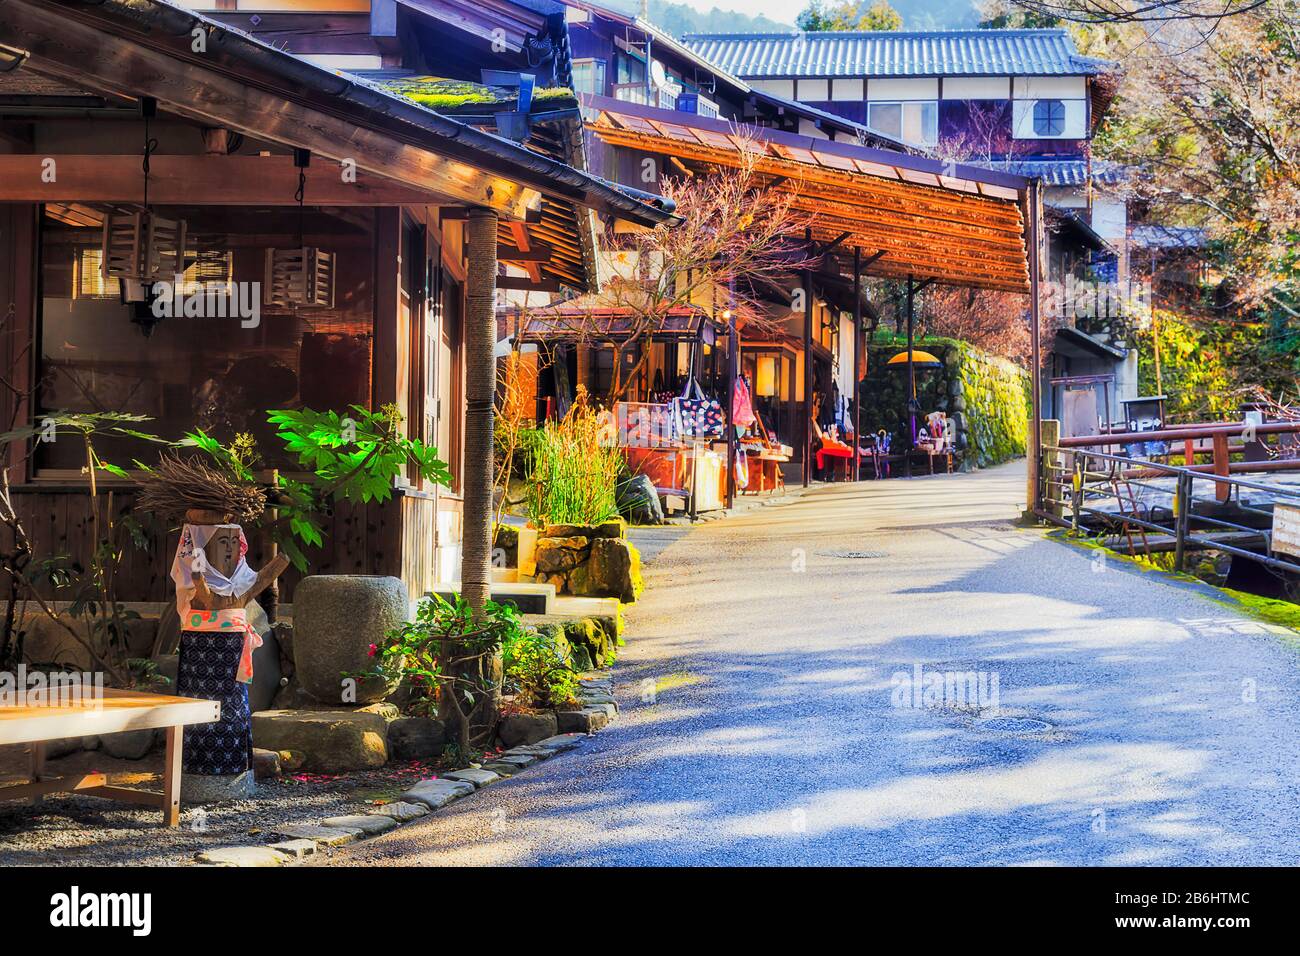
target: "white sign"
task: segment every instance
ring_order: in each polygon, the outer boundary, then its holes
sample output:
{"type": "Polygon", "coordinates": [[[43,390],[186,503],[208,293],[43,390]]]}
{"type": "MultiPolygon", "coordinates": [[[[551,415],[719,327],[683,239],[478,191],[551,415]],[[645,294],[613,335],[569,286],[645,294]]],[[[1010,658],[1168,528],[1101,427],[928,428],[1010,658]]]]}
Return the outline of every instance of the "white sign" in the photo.
{"type": "Polygon", "coordinates": [[[1272,550],[1300,557],[1300,505],[1294,505],[1278,503],[1274,507],[1272,526],[1272,550]]]}

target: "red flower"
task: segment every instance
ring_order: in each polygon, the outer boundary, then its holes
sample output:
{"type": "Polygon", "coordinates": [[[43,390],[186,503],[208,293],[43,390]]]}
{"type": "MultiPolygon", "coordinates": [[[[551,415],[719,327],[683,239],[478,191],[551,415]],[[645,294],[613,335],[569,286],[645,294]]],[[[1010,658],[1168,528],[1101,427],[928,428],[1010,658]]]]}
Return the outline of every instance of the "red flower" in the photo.
{"type": "Polygon", "coordinates": [[[372,642],[369,646],[368,657],[374,657],[378,650],[378,646],[372,642]]]}

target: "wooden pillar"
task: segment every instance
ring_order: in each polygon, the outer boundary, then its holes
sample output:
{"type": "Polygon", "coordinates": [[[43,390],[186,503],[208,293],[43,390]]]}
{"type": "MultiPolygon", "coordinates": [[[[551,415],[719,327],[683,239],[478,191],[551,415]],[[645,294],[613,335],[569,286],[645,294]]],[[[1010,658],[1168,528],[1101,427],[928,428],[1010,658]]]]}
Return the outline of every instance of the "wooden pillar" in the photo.
{"type": "MultiPolygon", "coordinates": [[[[805,269],[803,275],[804,304],[805,308],[803,336],[804,360],[803,443],[803,452],[802,483],[805,488],[809,486],[812,464],[812,406],[813,374],[812,340],[813,310],[812,269],[805,269]]],[[[811,250],[811,229],[806,231],[805,241],[811,250]]]]}
{"type": "Polygon", "coordinates": [[[861,349],[862,329],[861,288],[861,249],[855,246],[853,257],[854,268],[853,297],[854,302],[853,315],[852,378],[851,414],[853,423],[854,444],[853,449],[853,481],[860,481],[860,450],[861,446],[860,415],[861,349]]]}
{"type": "Polygon", "coordinates": [[[734,397],[739,368],[739,341],[733,305],[734,297],[729,294],[726,313],[728,322],[728,368],[726,393],[724,400],[726,404],[727,484],[726,507],[731,508],[739,489],[736,477],[736,435],[734,419],[734,397]]]}
{"type": "Polygon", "coordinates": [[[1030,285],[1030,327],[1031,349],[1030,363],[1031,385],[1031,414],[1028,463],[1028,509],[1031,513],[1040,507],[1042,493],[1038,455],[1042,444],[1041,417],[1041,348],[1040,289],[1043,234],[1041,188],[1039,179],[1030,179],[1028,193],[1027,214],[1029,237],[1028,257],[1030,285]]]}
{"type": "Polygon", "coordinates": [[[908,380],[907,400],[906,404],[909,426],[908,446],[904,464],[905,477],[912,478],[912,453],[916,446],[916,417],[915,413],[916,391],[914,357],[914,302],[915,298],[913,276],[909,274],[906,281],[907,374],[908,380]]]}

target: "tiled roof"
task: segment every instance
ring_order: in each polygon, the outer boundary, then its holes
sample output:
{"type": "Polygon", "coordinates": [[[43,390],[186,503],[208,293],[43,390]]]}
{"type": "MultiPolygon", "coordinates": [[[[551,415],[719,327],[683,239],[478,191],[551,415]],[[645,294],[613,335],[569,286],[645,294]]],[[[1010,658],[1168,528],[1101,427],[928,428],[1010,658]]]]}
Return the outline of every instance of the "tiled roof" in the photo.
{"type": "MultiPolygon", "coordinates": [[[[1039,178],[1045,186],[1063,187],[1084,185],[1089,167],[1084,159],[1063,158],[1059,159],[1032,159],[985,162],[978,164],[1000,171],[1028,178],[1039,178]]],[[[1099,184],[1115,184],[1123,181],[1125,177],[1124,168],[1112,162],[1094,161],[1092,165],[1092,182],[1099,184]]]]}
{"type": "Polygon", "coordinates": [[[1091,75],[1106,72],[1113,66],[1109,62],[1079,55],[1065,29],[1027,29],[1019,30],[964,30],[921,32],[817,32],[781,34],[687,34],[682,41],[699,56],[744,79],[798,76],[865,76],[876,77],[1016,75],[1056,76],[1091,75]]]}

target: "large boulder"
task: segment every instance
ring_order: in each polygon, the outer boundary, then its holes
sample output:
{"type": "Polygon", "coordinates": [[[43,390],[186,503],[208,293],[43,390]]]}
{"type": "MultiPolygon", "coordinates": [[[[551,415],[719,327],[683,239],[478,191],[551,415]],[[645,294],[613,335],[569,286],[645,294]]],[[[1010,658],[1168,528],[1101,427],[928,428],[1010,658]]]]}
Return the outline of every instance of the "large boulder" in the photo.
{"type": "Polygon", "coordinates": [[[537,573],[551,574],[571,570],[584,560],[589,546],[589,538],[580,536],[557,537],[539,537],[534,555],[537,573]]]}
{"type": "Polygon", "coordinates": [[[556,713],[549,711],[542,711],[537,713],[511,715],[502,719],[498,726],[497,734],[504,748],[508,748],[535,743],[541,740],[554,736],[558,733],[556,713]]]}
{"type": "Polygon", "coordinates": [[[613,538],[596,538],[591,542],[590,559],[581,574],[570,574],[569,585],[574,594],[585,596],[615,597],[626,604],[636,600],[644,590],[639,552],[629,541],[613,538]]]}
{"type": "Polygon", "coordinates": [[[657,490],[648,475],[638,474],[619,485],[617,492],[618,505],[621,512],[626,515],[631,523],[645,525],[662,525],[665,521],[665,517],[657,490]]]}
{"type": "Polygon", "coordinates": [[[334,773],[378,768],[387,762],[387,721],[380,714],[354,710],[322,710],[318,711],[264,711],[252,715],[252,736],[255,747],[278,751],[291,751],[302,755],[304,768],[312,771],[334,773]]]}
{"type": "Polygon", "coordinates": [[[388,728],[388,743],[390,755],[394,760],[417,760],[430,758],[441,754],[445,746],[446,736],[445,726],[441,720],[422,717],[403,717],[391,721],[388,728]]]}
{"type": "Polygon", "coordinates": [[[406,585],[397,577],[350,575],[317,575],[304,578],[294,589],[294,622],[293,645],[295,672],[301,686],[316,699],[331,704],[365,704],[385,698],[397,685],[378,676],[358,676],[374,668],[369,646],[382,643],[386,634],[406,620],[410,609],[406,585]]]}

